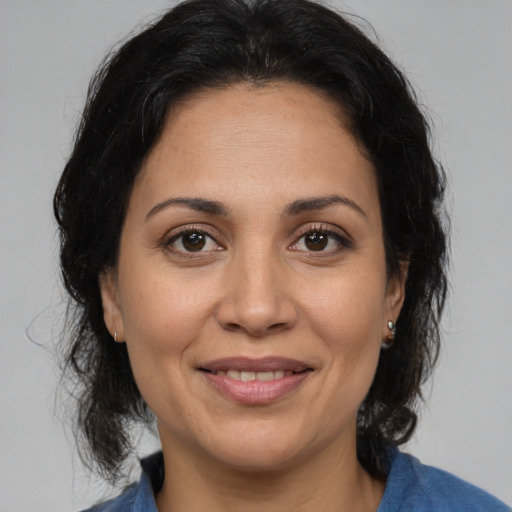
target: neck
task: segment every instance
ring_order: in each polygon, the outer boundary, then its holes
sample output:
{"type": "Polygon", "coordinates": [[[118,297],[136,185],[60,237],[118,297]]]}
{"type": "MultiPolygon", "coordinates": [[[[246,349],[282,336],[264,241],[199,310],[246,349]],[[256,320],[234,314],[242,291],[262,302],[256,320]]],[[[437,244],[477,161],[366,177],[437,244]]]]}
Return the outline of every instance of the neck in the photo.
{"type": "Polygon", "coordinates": [[[343,450],[335,450],[331,446],[322,453],[289,464],[282,468],[269,471],[240,470],[203,457],[179,457],[175,451],[164,449],[165,472],[166,476],[163,487],[156,498],[159,512],[238,512],[260,512],[266,510],[273,512],[288,512],[292,510],[303,512],[368,512],[377,510],[384,491],[384,483],[371,478],[358,463],[354,439],[354,444],[343,450]]]}

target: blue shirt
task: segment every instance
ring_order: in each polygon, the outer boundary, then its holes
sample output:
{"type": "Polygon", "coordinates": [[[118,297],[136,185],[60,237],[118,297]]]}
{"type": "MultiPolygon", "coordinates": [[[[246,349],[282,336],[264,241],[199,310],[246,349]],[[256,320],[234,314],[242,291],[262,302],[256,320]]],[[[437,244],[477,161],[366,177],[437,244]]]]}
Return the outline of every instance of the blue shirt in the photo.
{"type": "MultiPolygon", "coordinates": [[[[512,509],[486,492],[442,470],[422,464],[415,458],[394,448],[389,451],[391,466],[384,495],[377,512],[511,512],[512,509]]],[[[155,491],[159,490],[163,482],[163,458],[160,452],[142,461],[142,475],[140,481],[126,490],[123,494],[114,499],[82,512],[158,512],[155,500],[155,491]]]]}

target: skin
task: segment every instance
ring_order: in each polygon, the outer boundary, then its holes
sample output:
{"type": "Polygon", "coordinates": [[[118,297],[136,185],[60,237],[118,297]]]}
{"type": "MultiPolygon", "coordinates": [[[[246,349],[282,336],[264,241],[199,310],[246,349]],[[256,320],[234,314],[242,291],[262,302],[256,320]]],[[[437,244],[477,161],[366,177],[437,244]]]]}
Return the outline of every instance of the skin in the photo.
{"type": "Polygon", "coordinates": [[[277,83],[256,88],[244,84],[198,93],[171,112],[158,142],[149,154],[135,182],[124,223],[117,267],[104,272],[100,279],[106,325],[119,341],[126,341],[136,383],[158,420],[167,477],[157,500],[159,511],[240,510],[366,511],[377,510],[385,485],[371,478],[358,463],[356,455],[356,413],[371,384],[383,341],[390,336],[387,320],[397,320],[403,301],[403,277],[387,277],[378,191],[374,170],[352,135],[343,126],[337,107],[317,92],[298,84],[277,83]],[[208,360],[240,356],[254,358],[281,356],[305,361],[312,370],[297,388],[269,404],[242,404],[219,393],[198,368],[208,360]],[[347,200],[297,212],[289,211],[293,202],[313,197],[329,198],[336,195],[347,200]],[[220,203],[226,212],[200,211],[184,203],[161,203],[178,198],[201,198],[220,203]],[[183,238],[184,228],[207,237],[201,251],[190,251],[190,234],[183,238]],[[326,246],[311,244],[311,230],[323,234],[326,246]]]}

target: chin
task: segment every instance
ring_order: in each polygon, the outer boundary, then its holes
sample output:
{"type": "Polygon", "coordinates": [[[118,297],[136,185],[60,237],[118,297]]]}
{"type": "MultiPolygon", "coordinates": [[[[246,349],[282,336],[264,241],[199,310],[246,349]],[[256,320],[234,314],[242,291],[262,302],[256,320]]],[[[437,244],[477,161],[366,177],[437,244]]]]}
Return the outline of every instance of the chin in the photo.
{"type": "Polygon", "coordinates": [[[282,470],[295,464],[309,452],[310,443],[308,439],[291,429],[284,427],[281,422],[272,422],[272,426],[255,421],[248,425],[242,425],[217,439],[211,436],[209,446],[203,446],[215,460],[234,470],[245,472],[270,472],[282,470]]]}
{"type": "Polygon", "coordinates": [[[274,472],[286,469],[294,464],[298,458],[296,453],[273,447],[269,449],[268,445],[263,446],[257,445],[250,447],[246,445],[238,445],[237,450],[229,449],[216,454],[217,461],[225,466],[237,472],[255,473],[265,473],[274,472]]]}

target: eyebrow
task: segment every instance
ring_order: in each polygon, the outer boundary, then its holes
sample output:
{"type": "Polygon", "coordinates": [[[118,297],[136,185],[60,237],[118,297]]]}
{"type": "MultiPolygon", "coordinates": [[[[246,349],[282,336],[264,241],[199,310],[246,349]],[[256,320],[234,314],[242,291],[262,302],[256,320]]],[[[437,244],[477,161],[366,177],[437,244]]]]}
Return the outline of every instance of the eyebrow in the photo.
{"type": "MultiPolygon", "coordinates": [[[[354,201],[346,197],[338,195],[331,195],[327,196],[305,198],[294,201],[287,206],[283,212],[283,216],[294,216],[305,212],[323,209],[335,204],[342,204],[349,207],[368,220],[367,216],[363,209],[354,201]]],[[[197,197],[195,198],[179,197],[164,200],[152,207],[146,215],[146,220],[157,213],[166,208],[173,205],[178,205],[185,206],[193,210],[214,215],[227,216],[229,211],[222,203],[215,201],[197,197]]]]}
{"type": "Polygon", "coordinates": [[[210,214],[222,216],[226,216],[228,213],[228,209],[219,202],[200,198],[195,198],[180,197],[176,198],[170,198],[160,202],[150,209],[146,216],[146,220],[157,213],[166,208],[173,205],[180,205],[185,206],[193,210],[210,214]]]}
{"type": "Polygon", "coordinates": [[[346,197],[338,195],[328,195],[330,196],[314,197],[300,199],[293,202],[285,209],[284,214],[286,216],[291,216],[298,215],[305,212],[316,210],[320,210],[335,204],[342,204],[348,206],[362,216],[368,221],[367,213],[354,201],[346,197]]]}

